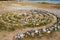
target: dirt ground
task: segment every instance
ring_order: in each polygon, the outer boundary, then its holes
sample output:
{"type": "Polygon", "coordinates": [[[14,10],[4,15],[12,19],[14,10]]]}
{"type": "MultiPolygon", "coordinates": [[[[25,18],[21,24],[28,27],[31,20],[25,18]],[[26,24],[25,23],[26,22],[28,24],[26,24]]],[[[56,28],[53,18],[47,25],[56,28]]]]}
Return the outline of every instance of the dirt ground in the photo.
{"type": "MultiPolygon", "coordinates": [[[[32,3],[28,3],[22,2],[24,3],[20,2],[22,3],[17,2],[19,3],[13,2],[0,2],[0,13],[6,11],[16,11],[22,9],[29,9],[27,10],[34,8],[32,9],[36,9],[36,7],[41,10],[44,10],[49,11],[59,16],[60,16],[60,9],[51,7],[53,6],[57,6],[55,5],[50,5],[46,4],[48,5],[44,4],[32,3]],[[24,6],[25,6],[25,7],[24,8],[24,6]],[[27,6],[28,6],[28,7],[27,8],[27,6]]],[[[0,40],[14,40],[12,39],[15,34],[22,32],[22,34],[25,30],[24,28],[21,32],[21,30],[16,30],[13,32],[1,31],[0,34],[0,40]]],[[[58,32],[53,32],[55,33],[51,36],[53,37],[48,36],[44,36],[41,38],[35,37],[37,38],[31,39],[28,40],[60,40],[60,34],[59,36],[60,32],[56,31],[58,32]]],[[[27,28],[26,32],[28,30],[34,29],[32,28],[27,28]]],[[[36,27],[36,29],[37,29],[37,28],[36,27]]],[[[26,38],[26,40],[27,40],[27,39],[26,38]]]]}

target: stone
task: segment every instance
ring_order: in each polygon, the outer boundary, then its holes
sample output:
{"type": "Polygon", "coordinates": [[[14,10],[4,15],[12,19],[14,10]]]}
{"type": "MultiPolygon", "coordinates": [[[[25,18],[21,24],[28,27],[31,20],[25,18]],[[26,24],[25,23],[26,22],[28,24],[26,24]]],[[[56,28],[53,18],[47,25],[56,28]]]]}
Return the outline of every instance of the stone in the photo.
{"type": "Polygon", "coordinates": [[[35,30],[35,33],[38,34],[38,30],[35,30]]]}

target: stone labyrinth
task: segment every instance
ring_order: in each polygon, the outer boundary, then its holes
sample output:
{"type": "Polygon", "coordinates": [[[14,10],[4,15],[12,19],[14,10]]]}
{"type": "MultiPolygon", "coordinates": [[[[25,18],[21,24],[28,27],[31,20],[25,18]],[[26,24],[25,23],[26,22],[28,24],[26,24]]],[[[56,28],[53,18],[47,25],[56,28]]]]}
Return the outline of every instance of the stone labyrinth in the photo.
{"type": "Polygon", "coordinates": [[[16,27],[37,27],[44,26],[48,24],[52,24],[56,23],[57,19],[56,16],[51,13],[44,10],[21,10],[18,12],[6,12],[0,13],[0,24],[1,28],[0,29],[11,28],[16,27]],[[4,27],[5,28],[3,28],[3,27],[4,27]]]}

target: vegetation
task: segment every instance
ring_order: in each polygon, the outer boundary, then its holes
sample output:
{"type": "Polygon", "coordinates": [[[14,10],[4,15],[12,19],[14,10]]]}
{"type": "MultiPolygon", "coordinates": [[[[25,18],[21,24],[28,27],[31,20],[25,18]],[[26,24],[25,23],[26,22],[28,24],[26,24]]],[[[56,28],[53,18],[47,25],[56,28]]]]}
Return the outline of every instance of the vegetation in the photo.
{"type": "Polygon", "coordinates": [[[25,13],[27,14],[21,13],[21,15],[16,14],[12,13],[0,13],[0,30],[5,30],[10,31],[11,30],[13,31],[18,28],[22,29],[20,28],[31,27],[38,27],[45,26],[51,23],[52,23],[53,20],[51,19],[54,19],[53,16],[52,17],[50,13],[49,16],[46,14],[31,14],[25,13]],[[28,15],[30,16],[27,16],[28,15]],[[37,15],[38,15],[38,16],[37,17],[37,15]]]}
{"type": "Polygon", "coordinates": [[[60,17],[58,17],[58,22],[60,22],[60,17]]]}
{"type": "Polygon", "coordinates": [[[40,2],[43,4],[52,4],[54,3],[44,2],[40,2]]]}

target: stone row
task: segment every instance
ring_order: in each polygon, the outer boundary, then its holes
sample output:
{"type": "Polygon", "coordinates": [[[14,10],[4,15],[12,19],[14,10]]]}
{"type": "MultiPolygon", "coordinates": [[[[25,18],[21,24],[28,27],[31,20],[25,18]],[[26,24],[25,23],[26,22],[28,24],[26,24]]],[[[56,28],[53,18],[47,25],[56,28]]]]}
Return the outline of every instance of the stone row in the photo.
{"type": "Polygon", "coordinates": [[[37,33],[37,36],[41,36],[40,37],[44,34],[46,33],[49,34],[54,31],[60,30],[60,26],[57,25],[59,24],[55,24],[54,26],[46,28],[44,28],[36,30],[30,30],[26,32],[21,34],[19,32],[18,34],[14,36],[15,40],[19,39],[23,39],[24,37],[28,37],[29,36],[34,37],[37,33]]]}
{"type": "MultiPolygon", "coordinates": [[[[18,25],[20,22],[22,24],[28,23],[29,21],[34,22],[37,20],[38,21],[42,19],[42,22],[48,21],[48,20],[52,19],[51,16],[48,16],[50,13],[48,13],[44,11],[38,11],[38,10],[30,10],[31,13],[31,15],[29,15],[30,13],[24,13],[19,15],[15,15],[13,14],[13,15],[12,14],[11,15],[9,14],[7,15],[7,14],[2,14],[3,16],[2,17],[3,22],[5,22],[5,23],[9,23],[9,22],[15,23],[18,22],[18,25]],[[38,20],[36,17],[35,14],[39,16],[38,20]],[[25,16],[26,16],[26,20],[25,20],[25,16]],[[22,19],[18,19],[18,18],[22,18],[22,19]],[[34,19],[33,16],[34,16],[34,19]],[[32,19],[30,20],[30,19],[32,19]],[[47,19],[49,19],[47,20],[47,19]],[[32,15],[32,16],[31,16],[32,15]],[[22,16],[22,17],[21,16],[22,16]],[[23,17],[24,16],[24,17],[23,17]],[[29,17],[30,16],[30,17],[29,17]],[[27,22],[28,21],[28,22],[27,22]]],[[[40,21],[41,22],[41,21],[40,21]]]]}

